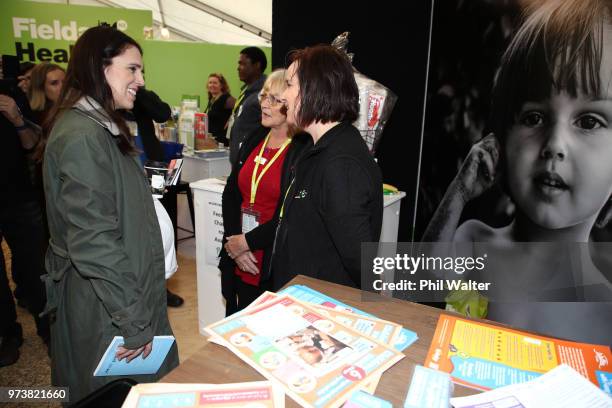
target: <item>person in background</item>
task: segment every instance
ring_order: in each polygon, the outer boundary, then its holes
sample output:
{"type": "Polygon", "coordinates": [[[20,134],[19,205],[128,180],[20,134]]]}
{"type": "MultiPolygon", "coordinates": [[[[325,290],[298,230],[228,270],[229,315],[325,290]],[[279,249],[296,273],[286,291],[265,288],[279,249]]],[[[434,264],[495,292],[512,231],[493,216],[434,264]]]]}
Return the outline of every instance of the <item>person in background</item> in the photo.
{"type": "Polygon", "coordinates": [[[52,106],[58,100],[65,76],[65,70],[58,65],[46,62],[39,64],[31,70],[30,78],[30,85],[27,94],[30,106],[35,116],[34,120],[38,125],[42,126],[52,106]]]}
{"type": "Polygon", "coordinates": [[[263,51],[256,47],[247,47],[241,51],[238,63],[238,71],[239,79],[245,84],[242,88],[241,93],[234,105],[227,131],[230,149],[230,162],[232,166],[236,165],[238,158],[238,152],[243,141],[248,135],[260,126],[261,116],[260,104],[258,99],[258,95],[266,78],[264,72],[267,66],[267,59],[263,51]]]}
{"type": "MultiPolygon", "coordinates": [[[[38,143],[39,135],[31,125],[31,112],[25,95],[18,86],[3,81],[0,97],[0,156],[4,174],[0,179],[0,242],[5,239],[11,254],[11,269],[14,281],[18,283],[20,304],[26,306],[34,318],[38,334],[48,346],[50,336],[49,332],[48,319],[39,317],[46,302],[44,290],[40,277],[44,272],[44,232],[40,206],[29,172],[27,157],[38,143]]],[[[22,329],[17,319],[14,299],[10,289],[5,267],[5,261],[2,250],[0,250],[0,367],[15,363],[19,357],[19,349],[23,342],[22,329]]]]}
{"type": "MultiPolygon", "coordinates": [[[[35,66],[30,72],[30,84],[27,94],[30,106],[33,112],[34,122],[44,129],[49,112],[59,97],[65,76],[65,70],[60,66],[46,62],[44,62],[35,66]]],[[[43,220],[43,224],[45,231],[45,236],[43,249],[46,252],[49,235],[44,192],[42,177],[42,161],[46,144],[46,132],[42,130],[40,140],[32,156],[33,162],[33,182],[36,189],[41,205],[43,220]]],[[[17,285],[16,292],[16,297],[19,287],[17,285]]]]}
{"type": "Polygon", "coordinates": [[[247,137],[239,150],[237,163],[227,181],[222,198],[222,209],[224,225],[224,247],[221,251],[219,267],[222,272],[222,293],[226,300],[226,314],[230,315],[244,308],[270,287],[269,263],[275,231],[280,210],[279,202],[282,198],[289,184],[291,170],[297,158],[308,140],[308,136],[304,134],[294,135],[296,129],[289,125],[280,97],[285,88],[284,69],[272,73],[265,82],[259,97],[261,108],[261,126],[247,137]]]}
{"type": "MultiPolygon", "coordinates": [[[[153,336],[172,334],[167,312],[164,252],[160,229],[149,184],[137,159],[129,130],[119,110],[133,109],[138,89],[144,85],[141,47],[130,37],[113,27],[104,24],[85,30],[74,46],[60,98],[50,113],[51,129],[43,161],[43,172],[50,232],[51,236],[46,261],[47,312],[53,315],[51,327],[51,364],[53,385],[70,387],[70,401],[77,401],[117,378],[112,376],[94,377],[93,372],[114,336],[123,336],[123,345],[119,347],[115,357],[128,362],[141,355],[146,358],[152,352],[153,336]]],[[[155,382],[178,365],[178,352],[175,342],[156,374],[132,376],[137,382],[155,382]]]]}
{"type": "Polygon", "coordinates": [[[31,73],[32,69],[37,65],[28,61],[29,62],[24,62],[20,64],[19,69],[20,75],[17,77],[18,81],[18,87],[21,89],[23,93],[27,95],[30,85],[31,73]]]}
{"type": "Polygon", "coordinates": [[[296,167],[291,187],[283,204],[284,212],[280,220],[276,236],[272,270],[273,290],[277,290],[295,276],[299,274],[359,288],[361,284],[361,242],[379,242],[382,223],[383,202],[381,173],[359,132],[351,123],[357,119],[359,110],[358,89],[351,64],[346,56],[331,46],[319,45],[294,52],[286,76],[287,87],[282,96],[286,102],[288,122],[311,134],[312,143],[303,154],[296,167]]]}
{"type": "MultiPolygon", "coordinates": [[[[135,122],[136,128],[132,133],[136,138],[136,147],[142,151],[140,158],[143,166],[147,160],[162,162],[166,160],[163,148],[155,133],[153,122],[162,123],[167,121],[171,116],[171,109],[169,105],[160,99],[158,95],[154,92],[141,87],[137,93],[133,108],[131,111],[126,112],[126,120],[135,122]]],[[[168,212],[172,210],[176,213],[176,197],[169,197],[165,196],[161,200],[154,199],[162,203],[165,215],[161,215],[156,202],[159,220],[169,218],[168,212]]],[[[167,289],[166,296],[168,306],[175,307],[181,306],[184,302],[183,298],[167,289]]],[[[174,231],[172,231],[172,240],[174,246],[174,231]]]]}
{"type": "Polygon", "coordinates": [[[226,135],[228,122],[232,109],[236,102],[235,98],[231,96],[229,86],[223,75],[219,73],[211,73],[208,78],[207,84],[208,98],[208,104],[205,111],[208,116],[209,133],[213,134],[218,143],[222,143],[227,144],[227,140],[226,135]]]}

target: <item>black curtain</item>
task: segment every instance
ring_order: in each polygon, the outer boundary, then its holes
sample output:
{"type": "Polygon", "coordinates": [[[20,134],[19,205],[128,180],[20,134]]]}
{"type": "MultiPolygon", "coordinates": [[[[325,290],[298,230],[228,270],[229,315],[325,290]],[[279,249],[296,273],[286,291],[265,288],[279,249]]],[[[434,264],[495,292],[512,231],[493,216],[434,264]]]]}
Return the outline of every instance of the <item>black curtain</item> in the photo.
{"type": "Polygon", "coordinates": [[[348,50],[355,54],[353,66],[365,75],[383,84],[395,92],[399,98],[377,149],[376,156],[385,181],[408,193],[402,203],[398,241],[409,241],[412,235],[411,230],[414,207],[420,143],[420,137],[425,87],[430,11],[430,0],[412,0],[404,2],[386,1],[365,2],[325,0],[311,0],[298,2],[286,0],[273,0],[272,64],[274,68],[286,67],[286,56],[290,50],[320,43],[330,43],[339,33],[350,31],[348,50]]]}

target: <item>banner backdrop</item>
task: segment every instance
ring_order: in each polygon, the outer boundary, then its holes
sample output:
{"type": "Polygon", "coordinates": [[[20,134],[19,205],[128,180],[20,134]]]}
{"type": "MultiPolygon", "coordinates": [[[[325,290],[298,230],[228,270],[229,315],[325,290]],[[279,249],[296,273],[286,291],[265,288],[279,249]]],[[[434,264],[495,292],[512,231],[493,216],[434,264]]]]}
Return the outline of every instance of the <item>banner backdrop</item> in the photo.
{"type": "MultiPolygon", "coordinates": [[[[528,1],[447,0],[435,2],[432,24],[431,48],[415,229],[417,239],[432,245],[413,244],[403,253],[426,264],[442,259],[449,261],[483,260],[482,270],[450,272],[465,282],[490,283],[490,289],[447,285],[443,300],[454,310],[543,334],[592,343],[610,345],[612,337],[612,153],[612,61],[610,3],[602,0],[528,1]]],[[[446,276],[426,282],[421,277],[427,273],[396,269],[395,279],[404,280],[408,290],[400,289],[403,295],[411,295],[410,277],[415,274],[425,289],[435,292],[446,276]]],[[[440,264],[428,270],[447,272],[448,268],[440,264]]]]}
{"type": "Polygon", "coordinates": [[[29,61],[34,62],[51,62],[65,66],[68,61],[72,47],[81,33],[88,28],[97,25],[101,22],[106,22],[110,24],[117,22],[117,27],[140,43],[144,38],[144,28],[152,26],[152,12],[148,10],[134,10],[115,8],[42,3],[12,0],[3,0],[2,5],[2,12],[0,16],[0,54],[16,55],[21,62],[29,61]]]}

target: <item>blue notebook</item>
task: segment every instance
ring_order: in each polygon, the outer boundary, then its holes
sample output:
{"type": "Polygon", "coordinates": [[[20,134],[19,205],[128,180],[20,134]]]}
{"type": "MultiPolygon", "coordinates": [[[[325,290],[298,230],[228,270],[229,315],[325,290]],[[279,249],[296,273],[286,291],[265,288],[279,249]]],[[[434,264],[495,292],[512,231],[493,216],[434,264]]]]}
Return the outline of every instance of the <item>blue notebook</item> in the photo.
{"type": "Polygon", "coordinates": [[[124,340],[122,336],[115,336],[102,357],[93,375],[96,376],[110,376],[133,375],[155,374],[159,369],[166,357],[171,347],[175,340],[174,336],[154,336],[152,351],[146,359],[143,359],[142,354],[128,363],[125,358],[120,361],[115,357],[118,347],[124,344],[124,340]]]}

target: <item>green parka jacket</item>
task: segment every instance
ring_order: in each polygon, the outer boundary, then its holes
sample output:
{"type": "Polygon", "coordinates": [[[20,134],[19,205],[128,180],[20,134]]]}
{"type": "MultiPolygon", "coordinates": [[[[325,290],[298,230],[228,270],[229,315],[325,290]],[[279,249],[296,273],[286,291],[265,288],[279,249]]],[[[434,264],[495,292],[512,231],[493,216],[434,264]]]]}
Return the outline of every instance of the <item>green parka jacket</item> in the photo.
{"type": "MultiPolygon", "coordinates": [[[[120,153],[115,136],[119,133],[115,124],[108,121],[95,101],[83,97],[74,108],[65,112],[57,121],[50,135],[44,158],[44,182],[51,239],[46,261],[47,310],[52,315],[51,336],[52,383],[57,386],[69,386],[70,401],[74,402],[118,377],[94,377],[93,373],[102,355],[114,336],[123,335],[126,348],[136,348],[149,342],[154,335],[173,335],[167,316],[164,255],[160,230],[148,182],[137,157],[120,153]]],[[[140,382],[154,382],[179,364],[176,342],[156,375],[133,377],[140,382]]]]}

